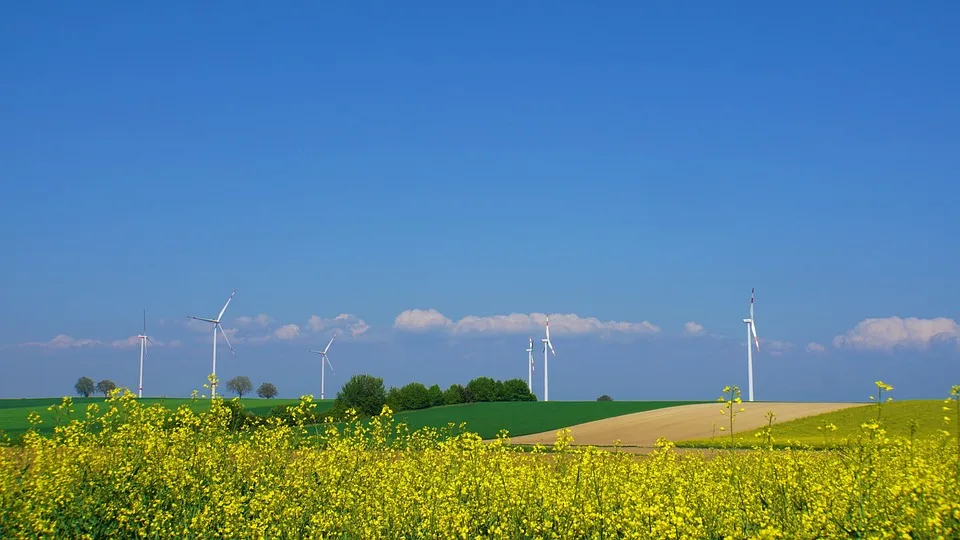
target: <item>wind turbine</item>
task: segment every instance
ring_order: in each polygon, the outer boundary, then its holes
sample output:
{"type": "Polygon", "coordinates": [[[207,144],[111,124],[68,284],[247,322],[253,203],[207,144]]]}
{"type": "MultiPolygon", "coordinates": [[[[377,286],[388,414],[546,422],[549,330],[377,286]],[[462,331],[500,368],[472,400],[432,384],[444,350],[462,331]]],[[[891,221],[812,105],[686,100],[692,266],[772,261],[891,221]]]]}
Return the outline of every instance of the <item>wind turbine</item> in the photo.
{"type": "Polygon", "coordinates": [[[155,343],[148,337],[146,329],[146,310],[144,310],[143,321],[143,333],[137,336],[140,343],[139,381],[138,386],[138,398],[142,398],[143,363],[146,350],[146,343],[148,342],[152,345],[155,343]]]}
{"type": "Polygon", "coordinates": [[[550,351],[556,356],[556,354],[550,339],[549,326],[549,317],[546,317],[545,335],[546,337],[541,339],[544,345],[544,401],[548,401],[548,346],[550,351]]]}
{"type": "Polygon", "coordinates": [[[754,298],[755,288],[752,288],[749,309],[750,313],[750,317],[742,320],[746,325],[747,329],[748,377],[748,401],[754,401],[753,364],[752,349],[750,341],[753,341],[759,353],[759,343],[755,327],[754,312],[754,298]]]}
{"type": "Polygon", "coordinates": [[[535,370],[534,364],[533,347],[533,340],[531,336],[529,339],[529,346],[526,350],[528,353],[528,387],[530,392],[533,393],[532,385],[532,381],[533,373],[535,370]]]}
{"type": "Polygon", "coordinates": [[[212,371],[214,378],[211,385],[211,400],[216,396],[216,363],[217,357],[216,353],[217,347],[217,334],[218,328],[235,358],[235,352],[220,324],[223,315],[233,297],[235,296],[236,290],[234,290],[223,307],[216,319],[212,319],[190,316],[188,317],[197,320],[211,323],[214,325],[213,330],[213,343],[212,366],[212,371]]]}
{"type": "Polygon", "coordinates": [[[321,400],[325,399],[325,365],[329,365],[331,369],[332,373],[336,374],[328,358],[327,353],[336,336],[336,332],[328,343],[325,349],[321,351],[312,350],[308,349],[309,352],[321,355],[321,400]]]}

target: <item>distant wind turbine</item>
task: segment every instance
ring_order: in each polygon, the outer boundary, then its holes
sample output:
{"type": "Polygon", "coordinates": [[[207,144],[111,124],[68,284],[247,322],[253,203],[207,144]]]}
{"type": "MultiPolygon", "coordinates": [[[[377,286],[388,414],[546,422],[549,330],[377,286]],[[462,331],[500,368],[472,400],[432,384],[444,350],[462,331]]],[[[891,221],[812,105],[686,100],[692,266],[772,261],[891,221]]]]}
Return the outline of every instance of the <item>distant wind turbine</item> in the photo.
{"type": "Polygon", "coordinates": [[[325,365],[329,365],[333,374],[335,374],[334,368],[330,362],[327,353],[336,336],[336,332],[328,343],[325,349],[321,351],[312,350],[308,349],[308,352],[321,355],[321,400],[325,399],[325,365]]]}
{"type": "Polygon", "coordinates": [[[137,336],[140,343],[139,381],[138,384],[138,398],[142,398],[143,382],[143,365],[146,349],[147,342],[153,345],[153,341],[148,337],[146,327],[146,311],[144,308],[143,317],[143,333],[137,336]]]}
{"type": "Polygon", "coordinates": [[[549,324],[549,317],[546,317],[545,338],[541,339],[544,345],[544,401],[549,401],[548,392],[548,346],[550,351],[556,356],[556,354],[550,339],[549,324]]]}
{"type": "Polygon", "coordinates": [[[216,319],[210,319],[193,316],[189,316],[189,318],[214,324],[213,331],[213,343],[212,366],[212,373],[214,377],[211,386],[211,400],[216,396],[216,381],[217,339],[217,331],[219,330],[235,358],[235,352],[221,325],[221,321],[222,317],[233,297],[235,296],[236,290],[234,290],[223,307],[216,319]]]}
{"type": "Polygon", "coordinates": [[[759,343],[755,327],[754,310],[754,298],[755,288],[752,288],[749,309],[750,313],[750,317],[743,320],[747,327],[748,379],[748,401],[754,401],[753,361],[752,354],[751,337],[759,353],[759,343]]]}
{"type": "Polygon", "coordinates": [[[530,336],[528,349],[525,350],[528,352],[528,387],[530,392],[533,393],[532,384],[533,373],[535,370],[534,364],[533,347],[533,340],[530,336]]]}

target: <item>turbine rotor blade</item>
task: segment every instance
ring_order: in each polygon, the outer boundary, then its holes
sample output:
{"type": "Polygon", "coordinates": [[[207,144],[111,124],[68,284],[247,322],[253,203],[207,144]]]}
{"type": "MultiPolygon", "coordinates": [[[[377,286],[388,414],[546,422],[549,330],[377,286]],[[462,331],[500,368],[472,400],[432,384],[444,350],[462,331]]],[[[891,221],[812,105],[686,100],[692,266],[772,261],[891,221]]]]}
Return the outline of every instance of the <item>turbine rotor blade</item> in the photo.
{"type": "Polygon", "coordinates": [[[223,307],[216,320],[216,321],[220,321],[229,304],[236,293],[236,290],[234,289],[230,296],[223,307]]]}
{"type": "Polygon", "coordinates": [[[754,317],[754,304],[755,300],[754,296],[755,292],[755,288],[752,288],[751,292],[750,307],[750,319],[752,320],[754,317]]]}
{"type": "Polygon", "coordinates": [[[216,324],[218,321],[212,319],[204,318],[193,316],[189,316],[187,317],[193,319],[197,320],[216,324]]]}
{"type": "Polygon", "coordinates": [[[551,341],[548,338],[547,343],[552,354],[556,355],[554,348],[551,341]]]}
{"type": "Polygon", "coordinates": [[[326,353],[329,349],[336,336],[335,334],[330,340],[324,350],[324,354],[326,354],[326,353]]]}
{"type": "Polygon", "coordinates": [[[218,322],[216,326],[220,331],[221,334],[225,340],[227,345],[234,357],[236,356],[235,351],[232,346],[229,340],[222,327],[218,322]]]}
{"type": "Polygon", "coordinates": [[[759,353],[759,343],[757,333],[755,326],[755,322],[751,322],[750,327],[753,335],[757,350],[759,353]]]}
{"type": "Polygon", "coordinates": [[[335,372],[331,362],[330,362],[328,357],[325,353],[323,356],[323,360],[326,361],[327,364],[330,368],[333,374],[335,374],[335,372]]]}
{"type": "Polygon", "coordinates": [[[144,337],[151,345],[155,345],[151,338],[145,335],[144,337]]]}

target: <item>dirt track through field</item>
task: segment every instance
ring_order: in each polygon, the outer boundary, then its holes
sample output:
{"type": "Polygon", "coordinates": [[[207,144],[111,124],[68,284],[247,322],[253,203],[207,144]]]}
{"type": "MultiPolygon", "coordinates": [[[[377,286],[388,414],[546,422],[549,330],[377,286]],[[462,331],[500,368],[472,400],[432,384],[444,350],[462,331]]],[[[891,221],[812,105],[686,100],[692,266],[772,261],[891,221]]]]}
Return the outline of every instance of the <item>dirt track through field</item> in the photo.
{"type": "MultiPolygon", "coordinates": [[[[624,415],[571,426],[574,444],[581,445],[610,446],[618,439],[623,446],[652,447],[660,436],[672,441],[681,441],[695,439],[707,439],[713,436],[716,426],[716,436],[720,437],[729,433],[720,431],[721,426],[729,428],[729,417],[720,413],[726,410],[723,403],[713,403],[677,406],[624,415]]],[[[766,425],[766,412],[773,411],[776,416],[775,424],[804,417],[821,414],[864,404],[850,403],[744,403],[739,405],[746,410],[735,416],[734,433],[752,430],[766,425]]],[[[550,445],[555,442],[557,430],[510,438],[513,444],[538,444],[550,445]]]]}

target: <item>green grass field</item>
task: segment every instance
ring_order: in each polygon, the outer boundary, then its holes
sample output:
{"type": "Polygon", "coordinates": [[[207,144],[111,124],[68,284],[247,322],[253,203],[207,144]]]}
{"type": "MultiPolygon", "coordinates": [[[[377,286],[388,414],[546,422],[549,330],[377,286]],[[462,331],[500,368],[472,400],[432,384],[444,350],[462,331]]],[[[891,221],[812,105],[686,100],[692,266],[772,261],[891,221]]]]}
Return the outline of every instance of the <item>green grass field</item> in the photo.
{"type": "MultiPolygon", "coordinates": [[[[810,446],[821,447],[837,445],[862,435],[861,425],[877,417],[877,404],[866,405],[799,419],[779,424],[774,421],[773,428],[773,436],[777,445],[789,445],[799,443],[810,446]],[[831,423],[837,427],[836,431],[821,430],[817,428],[831,423]]],[[[882,426],[890,437],[911,437],[911,423],[915,421],[913,436],[917,438],[932,437],[939,430],[951,427],[955,430],[955,425],[947,426],[944,421],[943,400],[910,400],[906,401],[884,403],[880,415],[882,426]]],[[[677,446],[698,447],[709,447],[718,446],[718,441],[725,438],[718,435],[717,440],[695,440],[679,442],[677,446]]],[[[755,435],[760,429],[737,433],[734,426],[735,438],[742,439],[744,445],[756,444],[759,440],[755,435]]],[[[956,412],[954,408],[952,416],[955,422],[956,412]]]]}
{"type": "Polygon", "coordinates": [[[674,406],[701,403],[697,401],[618,401],[600,402],[596,401],[570,402],[555,401],[551,402],[501,402],[479,403],[438,407],[416,411],[405,411],[395,415],[396,421],[406,423],[412,431],[424,427],[444,428],[450,423],[458,424],[465,421],[467,431],[475,432],[485,439],[494,438],[502,428],[508,430],[510,437],[555,430],[581,423],[633,413],[674,406]]]}
{"type": "MultiPolygon", "coordinates": [[[[572,425],[621,415],[673,406],[700,403],[695,401],[605,402],[590,401],[578,402],[557,402],[505,402],[475,403],[401,412],[395,415],[396,422],[403,422],[413,430],[425,427],[444,428],[449,424],[466,423],[466,430],[477,433],[485,439],[494,438],[501,429],[507,429],[511,437],[560,429],[572,425]]],[[[46,408],[61,402],[60,398],[28,398],[24,399],[0,399],[0,430],[13,437],[23,433],[30,427],[27,418],[31,411],[38,411],[43,421],[40,428],[41,433],[51,433],[54,426],[54,414],[46,408]]],[[[242,403],[247,411],[265,417],[273,407],[283,404],[297,404],[297,399],[275,399],[243,398],[242,403]]],[[[142,398],[142,402],[148,404],[161,403],[173,410],[184,404],[197,412],[209,408],[209,400],[184,398],[142,398]]],[[[103,403],[105,398],[73,398],[75,418],[83,418],[88,403],[103,403]]],[[[333,400],[317,401],[317,412],[331,408],[333,400]]]]}
{"type": "MultiPolygon", "coordinates": [[[[21,399],[0,399],[0,430],[13,437],[26,431],[30,427],[27,418],[31,410],[39,413],[43,422],[40,427],[40,433],[49,433],[53,431],[55,417],[53,413],[46,410],[49,406],[61,403],[61,398],[25,398],[21,399]]],[[[300,401],[296,399],[275,399],[245,398],[241,400],[245,409],[259,416],[267,416],[273,407],[283,404],[295,404],[300,401]]],[[[141,402],[149,405],[160,403],[173,410],[184,404],[196,411],[209,409],[209,399],[194,400],[190,398],[142,398],[141,402]]],[[[102,412],[104,397],[73,397],[74,418],[84,418],[87,404],[100,403],[102,412]]],[[[321,402],[317,400],[317,410],[322,411],[331,407],[333,402],[329,400],[321,402]]]]}

